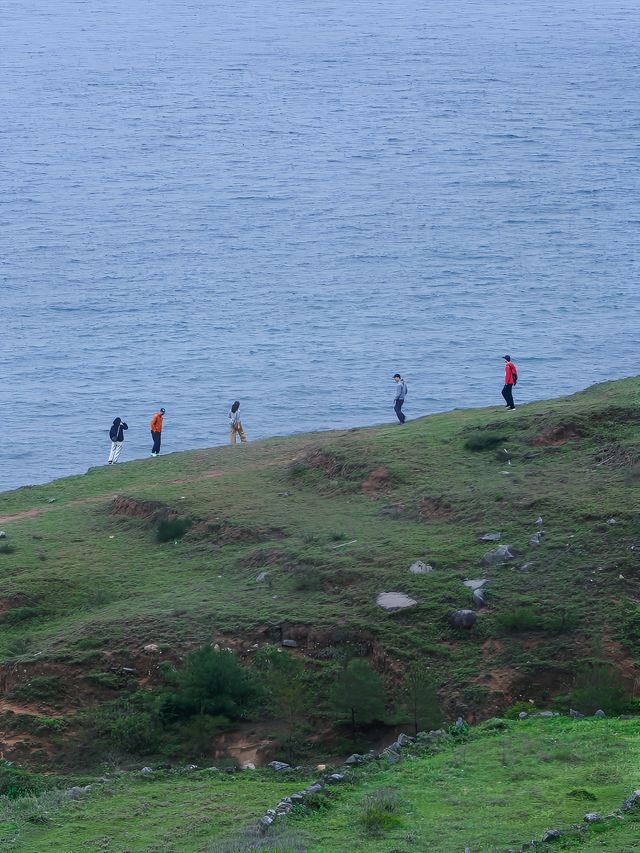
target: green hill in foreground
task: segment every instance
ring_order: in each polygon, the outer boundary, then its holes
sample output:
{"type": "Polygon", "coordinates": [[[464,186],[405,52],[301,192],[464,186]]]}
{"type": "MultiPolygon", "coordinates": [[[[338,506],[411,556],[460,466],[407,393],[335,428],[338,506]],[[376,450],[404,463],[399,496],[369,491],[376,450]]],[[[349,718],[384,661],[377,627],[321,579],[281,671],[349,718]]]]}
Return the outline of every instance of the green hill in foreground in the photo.
{"type": "MultiPolygon", "coordinates": [[[[601,384],[569,398],[526,405],[509,414],[501,408],[449,412],[398,425],[299,436],[178,454],[92,470],[85,475],[0,495],[0,576],[1,758],[47,774],[94,773],[97,767],[263,763],[273,757],[308,764],[391,740],[400,727],[410,731],[405,674],[418,671],[431,698],[418,714],[420,727],[432,727],[440,705],[446,719],[473,722],[525,706],[617,714],[638,711],[636,658],[640,635],[640,566],[638,401],[640,378],[601,384]],[[416,603],[402,612],[386,612],[376,601],[382,592],[403,593],[416,603]],[[452,627],[451,613],[471,609],[472,628],[452,627]],[[484,581],[485,602],[473,602],[468,580],[484,581]],[[504,562],[482,561],[485,553],[503,545],[509,549],[504,562]],[[369,708],[350,713],[366,693],[369,708]],[[486,534],[500,534],[500,541],[481,541],[486,534]]],[[[204,783],[193,778],[115,781],[110,803],[134,799],[157,784],[168,824],[149,818],[149,849],[191,849],[162,845],[162,834],[181,824],[210,783],[225,797],[225,786],[248,786],[222,810],[231,828],[270,801],[281,781],[253,783],[246,775],[204,783]]],[[[429,806],[422,822],[418,795],[403,782],[403,832],[426,832],[447,803],[429,806]]],[[[351,819],[342,793],[314,838],[351,819]]],[[[206,816],[189,820],[188,838],[204,849],[210,827],[206,816]]],[[[155,812],[151,797],[137,810],[130,845],[144,834],[144,814],[155,812]]],[[[530,776],[544,796],[549,761],[534,759],[530,776]]],[[[462,800],[447,826],[476,827],[462,800]]],[[[601,746],[607,750],[626,729],[576,728],[610,733],[601,746]]],[[[523,805],[503,826],[529,828],[523,805]]],[[[602,774],[619,773],[627,753],[602,764],[602,774]]],[[[512,800],[526,790],[528,777],[513,781],[512,800]]],[[[574,775],[593,758],[567,759],[574,775]]],[[[611,802],[632,786],[622,777],[611,802]]],[[[437,797],[445,796],[447,786],[438,778],[437,797]]],[[[91,812],[94,794],[79,811],[91,812]]],[[[52,776],[38,787],[57,787],[52,776]]],[[[317,830],[314,815],[304,824],[317,830]]],[[[10,781],[1,789],[13,797],[10,781]]]]}
{"type": "Polygon", "coordinates": [[[105,850],[115,853],[197,853],[239,853],[255,849],[275,853],[337,853],[341,851],[461,853],[468,847],[473,853],[522,849],[523,843],[541,839],[545,830],[560,829],[562,838],[537,848],[628,853],[640,849],[640,806],[611,816],[639,786],[640,722],[592,719],[576,721],[558,717],[548,720],[490,721],[459,736],[436,737],[392,767],[382,758],[347,772],[345,780],[295,806],[283,829],[264,835],[262,845],[247,846],[238,828],[256,824],[257,818],[281,799],[307,786],[311,778],[300,773],[284,774],[266,770],[231,774],[204,769],[187,772],[120,773],[105,778],[78,800],[46,794],[36,798],[0,802],[0,848],[31,853],[77,853],[88,850],[105,850]],[[605,819],[587,826],[584,814],[597,813],[605,819]]]}

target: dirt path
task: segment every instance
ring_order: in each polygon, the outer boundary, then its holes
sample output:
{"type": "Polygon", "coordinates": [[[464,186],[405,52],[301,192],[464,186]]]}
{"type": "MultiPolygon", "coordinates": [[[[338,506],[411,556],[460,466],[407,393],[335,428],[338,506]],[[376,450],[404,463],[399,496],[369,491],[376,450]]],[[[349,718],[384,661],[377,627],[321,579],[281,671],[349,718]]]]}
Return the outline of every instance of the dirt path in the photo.
{"type": "Polygon", "coordinates": [[[48,508],[41,508],[34,508],[12,515],[0,516],[0,524],[21,520],[38,516],[49,509],[48,508]]]}

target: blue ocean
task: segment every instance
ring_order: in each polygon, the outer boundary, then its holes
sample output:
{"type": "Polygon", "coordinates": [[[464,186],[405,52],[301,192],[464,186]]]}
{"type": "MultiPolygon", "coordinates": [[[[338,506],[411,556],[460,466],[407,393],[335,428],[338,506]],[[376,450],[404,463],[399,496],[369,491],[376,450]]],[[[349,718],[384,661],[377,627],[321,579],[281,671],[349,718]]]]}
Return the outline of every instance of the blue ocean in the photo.
{"type": "Polygon", "coordinates": [[[447,0],[279,0],[153,0],[4,0],[0,25],[0,218],[1,413],[0,490],[44,481],[107,462],[109,425],[117,414],[130,423],[123,460],[148,455],[150,415],[160,406],[167,408],[163,452],[227,442],[227,407],[238,398],[249,438],[394,420],[392,374],[402,372],[409,386],[407,417],[458,407],[502,404],[503,353],[510,353],[520,369],[517,403],[565,394],[607,379],[638,373],[638,237],[640,222],[640,66],[638,58],[640,7],[636,0],[447,0]]]}

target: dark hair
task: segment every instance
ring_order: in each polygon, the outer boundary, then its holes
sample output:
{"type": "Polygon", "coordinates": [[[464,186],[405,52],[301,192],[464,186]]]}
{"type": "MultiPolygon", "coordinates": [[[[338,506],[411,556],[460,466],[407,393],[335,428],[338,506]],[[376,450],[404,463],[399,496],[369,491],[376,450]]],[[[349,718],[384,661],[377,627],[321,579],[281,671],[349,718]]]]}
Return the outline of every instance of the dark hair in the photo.
{"type": "Polygon", "coordinates": [[[401,375],[399,373],[395,373],[393,378],[395,379],[396,378],[401,378],[401,375]]]}
{"type": "Polygon", "coordinates": [[[231,412],[235,413],[236,412],[237,412],[240,406],[240,402],[239,401],[235,401],[232,405],[231,408],[231,412]]]}

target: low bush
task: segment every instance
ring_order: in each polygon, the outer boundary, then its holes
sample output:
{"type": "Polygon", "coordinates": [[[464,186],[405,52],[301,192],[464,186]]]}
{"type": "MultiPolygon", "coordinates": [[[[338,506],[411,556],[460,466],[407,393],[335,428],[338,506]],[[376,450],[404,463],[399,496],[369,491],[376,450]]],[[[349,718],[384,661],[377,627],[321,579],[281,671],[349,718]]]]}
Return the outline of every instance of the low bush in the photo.
{"type": "Polygon", "coordinates": [[[32,619],[47,615],[47,611],[41,609],[36,607],[28,606],[9,609],[4,615],[3,621],[9,625],[16,625],[26,621],[32,619]]]}
{"type": "Polygon", "coordinates": [[[515,633],[529,631],[544,630],[544,620],[536,613],[532,607],[526,606],[521,606],[497,615],[495,620],[497,625],[500,630],[508,633],[515,633]]]}
{"type": "Polygon", "coordinates": [[[464,442],[464,449],[474,452],[480,452],[494,449],[507,441],[507,437],[503,433],[488,431],[482,431],[473,435],[464,442]]]}
{"type": "Polygon", "coordinates": [[[631,699],[619,674],[606,662],[596,662],[585,665],[576,678],[575,685],[568,697],[568,702],[571,707],[587,715],[593,714],[597,710],[602,710],[608,715],[616,715],[627,712],[634,703],[631,699]]]}
{"type": "Polygon", "coordinates": [[[44,701],[53,701],[58,700],[64,696],[65,690],[64,684],[60,678],[56,676],[34,676],[23,684],[17,685],[12,689],[7,694],[10,699],[16,699],[23,702],[44,701]]]}
{"type": "Polygon", "coordinates": [[[518,719],[520,713],[534,714],[538,712],[538,708],[534,704],[524,701],[520,701],[511,706],[503,714],[504,719],[518,719]]]}
{"type": "Polygon", "coordinates": [[[175,518],[163,518],[158,523],[156,534],[157,542],[162,543],[181,540],[193,523],[191,519],[177,517],[175,518]]]}
{"type": "Polygon", "coordinates": [[[380,788],[365,797],[360,806],[358,821],[367,835],[378,836],[400,825],[401,821],[400,812],[401,814],[400,803],[397,793],[392,789],[388,788],[380,788]]]}

